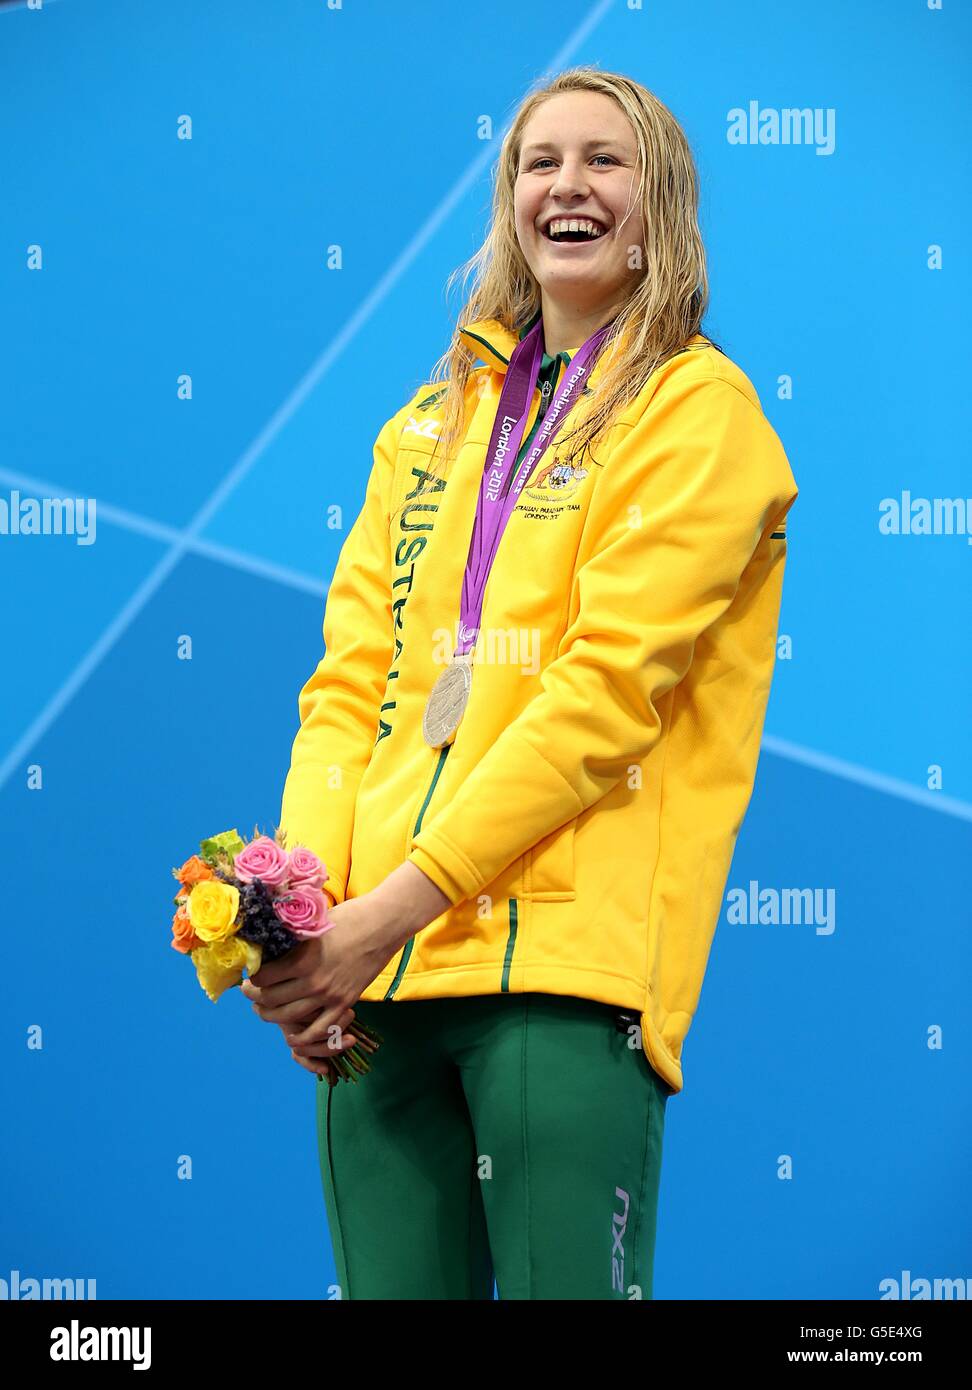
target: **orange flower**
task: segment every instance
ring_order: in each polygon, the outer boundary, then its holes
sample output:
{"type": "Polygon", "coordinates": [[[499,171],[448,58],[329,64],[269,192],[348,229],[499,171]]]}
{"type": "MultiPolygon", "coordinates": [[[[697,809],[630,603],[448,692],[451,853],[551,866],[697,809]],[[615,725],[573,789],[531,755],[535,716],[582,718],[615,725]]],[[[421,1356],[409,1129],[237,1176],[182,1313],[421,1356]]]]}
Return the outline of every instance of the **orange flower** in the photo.
{"type": "Polygon", "coordinates": [[[205,944],[196,937],[185,905],[181,905],[174,915],[172,924],[173,934],[172,947],[182,953],[187,954],[205,944]]]}
{"type": "Polygon", "coordinates": [[[209,865],[197,855],[193,855],[177,870],[173,870],[174,875],[185,889],[191,889],[196,883],[214,878],[214,872],[209,865]]]}

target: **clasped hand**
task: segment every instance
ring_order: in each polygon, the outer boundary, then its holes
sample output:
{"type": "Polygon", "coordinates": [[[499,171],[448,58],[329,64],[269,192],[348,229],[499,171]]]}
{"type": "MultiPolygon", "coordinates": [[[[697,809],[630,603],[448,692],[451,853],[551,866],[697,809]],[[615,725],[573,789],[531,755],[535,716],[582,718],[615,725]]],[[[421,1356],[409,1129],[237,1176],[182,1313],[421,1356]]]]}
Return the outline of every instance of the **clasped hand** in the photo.
{"type": "Polygon", "coordinates": [[[368,895],[338,904],[328,911],[335,925],[321,936],[303,941],[285,955],[262,966],[252,977],[243,981],[241,988],[260,1018],[281,1028],[295,1061],[309,1071],[333,1078],[328,1059],[352,1047],[357,1039],[345,1031],[355,1017],[353,1006],[398,949],[382,929],[368,895]]]}

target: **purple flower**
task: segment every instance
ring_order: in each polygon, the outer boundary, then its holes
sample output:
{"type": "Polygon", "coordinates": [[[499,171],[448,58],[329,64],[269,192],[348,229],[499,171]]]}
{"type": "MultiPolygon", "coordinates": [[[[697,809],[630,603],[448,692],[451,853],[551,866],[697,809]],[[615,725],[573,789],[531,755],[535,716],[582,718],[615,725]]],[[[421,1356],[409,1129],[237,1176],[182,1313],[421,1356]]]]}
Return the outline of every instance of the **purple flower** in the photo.
{"type": "Polygon", "coordinates": [[[280,921],[273,909],[272,891],[257,879],[248,884],[242,885],[241,898],[243,909],[243,923],[237,933],[242,939],[261,946],[262,958],[265,963],[278,958],[299,944],[299,938],[280,921]]]}

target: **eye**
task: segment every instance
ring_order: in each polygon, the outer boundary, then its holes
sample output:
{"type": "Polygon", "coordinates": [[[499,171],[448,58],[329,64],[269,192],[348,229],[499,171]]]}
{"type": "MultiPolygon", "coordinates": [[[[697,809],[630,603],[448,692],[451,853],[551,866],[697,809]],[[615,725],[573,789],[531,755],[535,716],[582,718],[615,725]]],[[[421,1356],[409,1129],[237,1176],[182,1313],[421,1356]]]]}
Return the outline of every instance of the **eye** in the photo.
{"type": "MultiPolygon", "coordinates": [[[[531,164],[531,170],[535,170],[544,164],[552,164],[553,160],[548,157],[540,157],[531,164]]],[[[617,164],[618,161],[612,156],[605,154],[601,154],[591,157],[595,160],[606,160],[611,164],[617,164]]]]}

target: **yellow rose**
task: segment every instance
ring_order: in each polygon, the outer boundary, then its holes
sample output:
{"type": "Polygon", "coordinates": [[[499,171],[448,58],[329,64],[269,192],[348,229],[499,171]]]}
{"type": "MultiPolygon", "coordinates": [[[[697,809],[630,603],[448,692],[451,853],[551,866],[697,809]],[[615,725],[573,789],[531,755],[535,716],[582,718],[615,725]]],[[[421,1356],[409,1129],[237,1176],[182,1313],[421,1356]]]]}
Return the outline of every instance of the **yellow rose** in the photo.
{"type": "Polygon", "coordinates": [[[207,942],[223,940],[236,931],[236,920],[239,910],[239,890],[234,886],[215,879],[198,882],[193,887],[188,900],[188,913],[194,932],[200,940],[207,942]]]}
{"type": "Polygon", "coordinates": [[[225,990],[242,982],[244,967],[251,976],[259,969],[262,962],[262,948],[235,936],[226,940],[216,941],[190,952],[200,984],[211,1000],[216,1001],[225,990]]]}

